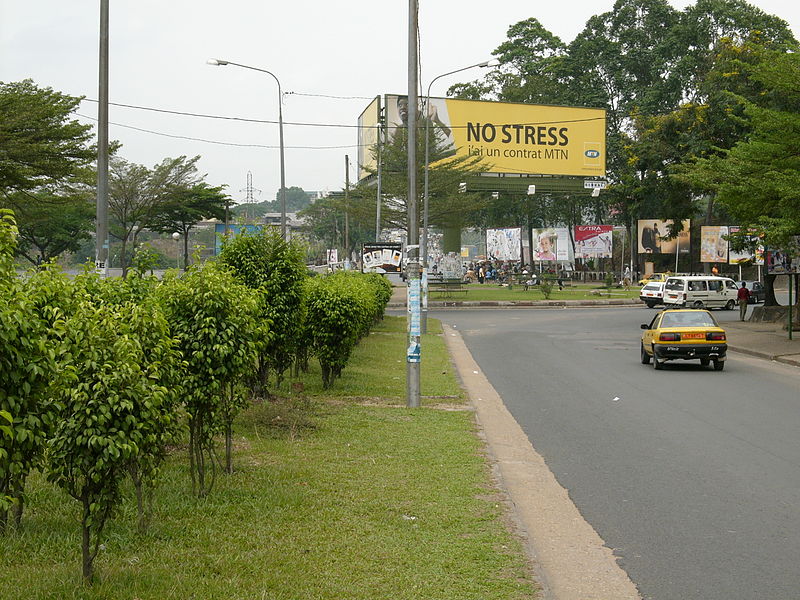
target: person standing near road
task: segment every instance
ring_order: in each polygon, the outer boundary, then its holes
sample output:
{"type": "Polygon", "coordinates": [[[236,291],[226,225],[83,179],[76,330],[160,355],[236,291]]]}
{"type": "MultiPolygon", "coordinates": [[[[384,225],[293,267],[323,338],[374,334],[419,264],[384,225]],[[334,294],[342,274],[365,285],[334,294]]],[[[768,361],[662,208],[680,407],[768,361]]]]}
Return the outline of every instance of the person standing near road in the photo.
{"type": "Polygon", "coordinates": [[[740,321],[744,321],[746,316],[747,307],[750,297],[750,293],[746,286],[746,282],[742,282],[741,286],[737,293],[738,302],[739,302],[740,317],[740,321]]]}

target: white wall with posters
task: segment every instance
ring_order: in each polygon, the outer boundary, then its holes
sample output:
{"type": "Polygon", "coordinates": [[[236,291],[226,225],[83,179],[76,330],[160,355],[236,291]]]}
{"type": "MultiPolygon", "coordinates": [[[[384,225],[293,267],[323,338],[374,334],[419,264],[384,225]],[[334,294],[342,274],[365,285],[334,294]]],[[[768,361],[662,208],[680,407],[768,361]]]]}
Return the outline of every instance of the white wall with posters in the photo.
{"type": "Polygon", "coordinates": [[[486,229],[486,239],[487,257],[491,260],[498,260],[519,261],[521,257],[521,228],[486,229]]]}

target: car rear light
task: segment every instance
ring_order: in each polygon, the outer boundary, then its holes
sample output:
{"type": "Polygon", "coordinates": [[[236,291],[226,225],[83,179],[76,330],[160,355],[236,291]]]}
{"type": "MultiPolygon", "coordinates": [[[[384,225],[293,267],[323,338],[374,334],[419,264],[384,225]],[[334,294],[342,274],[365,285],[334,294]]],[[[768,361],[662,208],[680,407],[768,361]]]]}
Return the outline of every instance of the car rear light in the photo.
{"type": "Polygon", "coordinates": [[[726,341],[726,334],[723,332],[708,332],[706,335],[706,339],[712,341],[726,341]]]}
{"type": "Polygon", "coordinates": [[[681,337],[680,333],[661,333],[659,337],[659,341],[680,341],[681,337]]]}

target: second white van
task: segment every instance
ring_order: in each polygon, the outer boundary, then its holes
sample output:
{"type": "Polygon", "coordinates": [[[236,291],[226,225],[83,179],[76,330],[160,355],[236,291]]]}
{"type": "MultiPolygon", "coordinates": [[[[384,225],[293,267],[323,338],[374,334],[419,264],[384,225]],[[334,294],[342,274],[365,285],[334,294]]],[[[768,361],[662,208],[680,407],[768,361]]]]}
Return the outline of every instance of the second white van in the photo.
{"type": "Polygon", "coordinates": [[[666,306],[679,307],[706,308],[723,308],[727,310],[733,310],[737,303],[737,288],[735,282],[730,278],[710,276],[674,276],[668,278],[664,286],[663,301],[666,306]]]}

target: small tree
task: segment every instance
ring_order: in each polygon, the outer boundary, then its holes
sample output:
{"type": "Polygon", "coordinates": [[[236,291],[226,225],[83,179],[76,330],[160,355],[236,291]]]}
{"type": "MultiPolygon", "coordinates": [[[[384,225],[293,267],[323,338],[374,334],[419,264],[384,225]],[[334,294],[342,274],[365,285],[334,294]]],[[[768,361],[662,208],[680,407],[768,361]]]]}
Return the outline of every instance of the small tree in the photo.
{"type": "Polygon", "coordinates": [[[214,485],[216,456],[214,448],[214,435],[224,427],[229,442],[232,436],[233,405],[225,406],[225,395],[230,385],[243,378],[254,365],[256,352],[256,340],[264,334],[265,324],[258,322],[258,299],[252,291],[238,283],[230,273],[215,262],[191,268],[183,277],[168,279],[159,289],[159,296],[185,364],[183,379],[184,394],[189,421],[190,438],[189,445],[192,491],[201,497],[207,495],[214,485]],[[211,467],[211,477],[207,478],[206,464],[211,467]],[[224,411],[225,419],[220,418],[224,411]]]}
{"type": "MultiPolygon", "coordinates": [[[[0,438],[0,498],[12,497],[15,501],[15,520],[18,526],[23,512],[25,483],[28,473],[39,463],[56,410],[48,394],[48,388],[55,370],[55,350],[49,339],[51,330],[41,317],[25,285],[15,276],[12,259],[16,240],[16,228],[11,212],[0,210],[0,332],[0,409],[14,417],[10,425],[11,435],[0,438]]],[[[9,504],[0,501],[0,531],[4,530],[8,517],[9,504]]]]}
{"type": "Polygon", "coordinates": [[[165,429],[170,393],[162,383],[165,367],[173,342],[169,336],[166,320],[158,311],[128,303],[118,306],[102,303],[98,306],[84,300],[66,324],[63,344],[66,367],[57,386],[57,397],[63,409],[50,444],[48,478],[81,503],[82,555],[82,571],[85,582],[92,583],[94,565],[105,524],[120,501],[120,487],[132,461],[147,450],[150,436],[165,429]]]}
{"type": "Polygon", "coordinates": [[[362,274],[340,272],[333,275],[309,280],[308,319],[314,325],[310,327],[313,350],[321,365],[323,385],[325,389],[331,388],[335,380],[339,377],[359,339],[367,333],[378,312],[378,294],[375,289],[362,274]]]}
{"type": "Polygon", "coordinates": [[[275,230],[263,230],[254,234],[241,234],[226,243],[221,255],[221,260],[244,285],[261,293],[261,318],[269,324],[269,337],[263,338],[259,346],[258,377],[254,391],[259,395],[266,387],[270,368],[274,370],[279,385],[285,372],[296,358],[300,349],[299,344],[306,311],[304,291],[304,282],[307,277],[303,249],[295,242],[286,242],[275,230]]]}
{"type": "Polygon", "coordinates": [[[549,300],[551,296],[553,289],[553,280],[552,275],[548,274],[542,274],[539,289],[543,295],[545,300],[549,300]]]}

